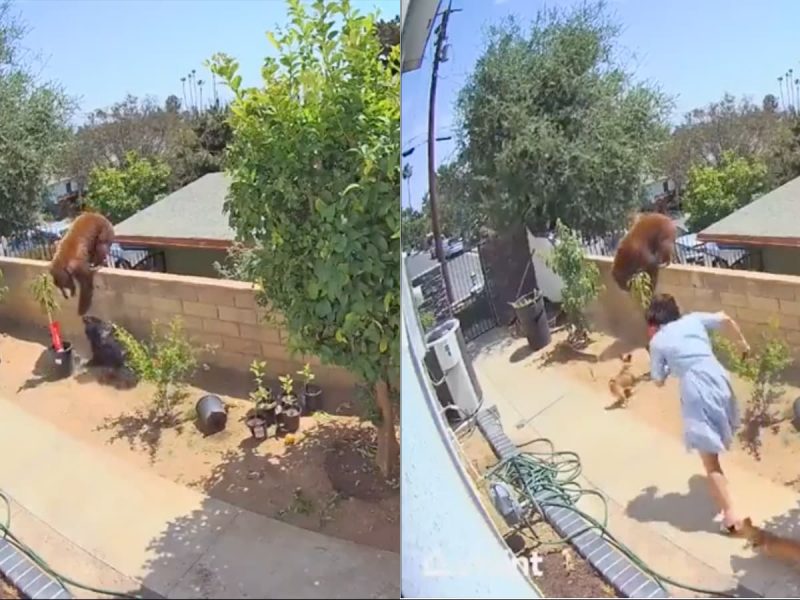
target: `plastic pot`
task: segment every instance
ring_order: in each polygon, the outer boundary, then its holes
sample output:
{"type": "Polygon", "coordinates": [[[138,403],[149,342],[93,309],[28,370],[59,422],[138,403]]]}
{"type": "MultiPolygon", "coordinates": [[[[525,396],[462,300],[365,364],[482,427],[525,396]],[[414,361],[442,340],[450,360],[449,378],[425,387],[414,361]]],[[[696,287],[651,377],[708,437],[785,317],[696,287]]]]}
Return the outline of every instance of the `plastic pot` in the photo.
{"type": "Polygon", "coordinates": [[[305,412],[305,397],[302,393],[299,397],[293,394],[289,396],[282,394],[280,403],[283,411],[288,410],[292,408],[297,408],[300,410],[301,414],[305,412]]]}
{"type": "Polygon", "coordinates": [[[520,297],[511,304],[515,311],[521,330],[525,336],[531,349],[537,351],[547,346],[551,340],[551,334],[542,293],[538,290],[533,291],[520,297]]]}
{"type": "Polygon", "coordinates": [[[307,384],[304,388],[301,401],[304,405],[304,413],[310,415],[322,408],[322,390],[319,386],[312,384],[307,384]]]}
{"type": "Polygon", "coordinates": [[[52,346],[50,348],[53,360],[53,372],[55,378],[60,379],[69,377],[73,374],[74,368],[73,348],[70,342],[64,340],[61,350],[57,350],[52,346]]]}
{"type": "Polygon", "coordinates": [[[291,407],[281,411],[279,415],[279,421],[281,430],[286,433],[294,433],[298,431],[300,423],[301,412],[299,408],[295,407],[291,407]]]}
{"type": "Polygon", "coordinates": [[[196,406],[197,417],[202,430],[209,434],[217,433],[225,429],[227,421],[227,412],[224,404],[219,396],[211,394],[202,397],[198,402],[196,406]]]}
{"type": "Polygon", "coordinates": [[[267,431],[268,427],[266,419],[255,414],[248,417],[245,422],[250,431],[253,438],[259,440],[263,440],[267,438],[267,431]]]}

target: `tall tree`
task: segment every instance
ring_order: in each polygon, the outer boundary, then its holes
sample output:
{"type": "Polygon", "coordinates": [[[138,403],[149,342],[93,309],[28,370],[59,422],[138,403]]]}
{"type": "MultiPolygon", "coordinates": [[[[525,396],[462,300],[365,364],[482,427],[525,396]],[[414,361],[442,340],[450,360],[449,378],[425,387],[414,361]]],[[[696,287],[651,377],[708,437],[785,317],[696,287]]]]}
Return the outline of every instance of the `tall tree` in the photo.
{"type": "MultiPolygon", "coordinates": [[[[234,92],[231,121],[235,136],[228,150],[228,167],[233,181],[226,209],[241,241],[254,245],[248,261],[249,275],[261,290],[260,299],[282,313],[291,346],[302,353],[318,355],[324,363],[345,366],[372,387],[379,412],[377,464],[386,475],[394,473],[400,453],[395,428],[395,408],[390,391],[398,382],[400,327],[400,192],[401,188],[399,78],[396,68],[384,68],[376,58],[380,50],[373,17],[358,14],[347,0],[318,0],[309,7],[298,0],[288,0],[288,29],[267,35],[277,52],[265,59],[262,69],[263,84],[256,88],[243,88],[236,61],[227,56],[215,56],[213,69],[234,92]]],[[[399,48],[392,48],[390,63],[399,63],[399,48]]]]}
{"type": "Polygon", "coordinates": [[[21,44],[25,31],[21,23],[12,13],[9,2],[0,2],[0,201],[0,235],[9,235],[30,228],[37,220],[43,205],[43,198],[48,180],[55,170],[56,162],[68,139],[68,124],[74,105],[58,86],[50,83],[41,83],[36,75],[20,60],[21,44]]]}
{"type": "Polygon", "coordinates": [[[705,107],[695,109],[685,115],[683,123],[674,130],[669,141],[663,148],[660,164],[665,175],[671,177],[681,189],[687,181],[689,170],[693,165],[717,167],[726,153],[731,152],[737,156],[765,160],[785,130],[786,123],[781,112],[771,110],[764,106],[758,106],[746,99],[739,100],[727,93],[720,101],[712,103],[705,107]]]}
{"type": "Polygon", "coordinates": [[[618,224],[635,205],[643,177],[651,170],[654,154],[666,134],[665,123],[670,103],[660,92],[644,84],[637,84],[614,57],[618,28],[607,16],[603,2],[566,10],[541,10],[533,26],[523,28],[513,20],[490,31],[487,46],[458,98],[457,106],[461,128],[461,152],[471,173],[473,184],[493,228],[501,229],[524,222],[536,230],[552,228],[559,217],[570,227],[589,232],[604,232],[618,224]]]}
{"type": "Polygon", "coordinates": [[[379,54],[379,58],[384,65],[391,65],[390,57],[394,48],[400,46],[400,17],[398,16],[390,20],[379,20],[375,22],[376,33],[380,41],[381,47],[379,54]]]}
{"type": "Polygon", "coordinates": [[[768,168],[764,162],[757,159],[736,156],[732,151],[726,151],[716,166],[696,165],[690,169],[686,188],[684,203],[690,216],[688,224],[692,231],[700,231],[749,203],[764,191],[767,181],[768,168]]]}
{"type": "Polygon", "coordinates": [[[402,231],[402,243],[403,249],[409,252],[421,250],[425,249],[427,233],[430,229],[430,222],[428,217],[420,211],[415,210],[413,207],[404,207],[401,213],[402,231]]]}

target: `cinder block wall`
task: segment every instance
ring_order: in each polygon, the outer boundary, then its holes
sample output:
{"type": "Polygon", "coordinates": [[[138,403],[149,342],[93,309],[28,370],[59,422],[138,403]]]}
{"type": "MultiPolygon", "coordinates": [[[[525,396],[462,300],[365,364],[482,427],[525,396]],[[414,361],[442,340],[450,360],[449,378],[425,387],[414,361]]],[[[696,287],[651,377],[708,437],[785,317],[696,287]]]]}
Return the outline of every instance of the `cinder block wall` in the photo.
{"type": "MultiPolygon", "coordinates": [[[[776,320],[784,337],[796,356],[800,357],[800,277],[739,270],[733,270],[677,265],[671,265],[660,271],[657,292],[669,293],[676,297],[682,311],[716,311],[723,310],[735,318],[748,338],[755,341],[772,318],[776,320]]],[[[620,337],[642,339],[645,334],[641,310],[629,295],[620,291],[610,275],[612,258],[590,257],[599,266],[605,290],[590,311],[597,327],[620,337]]]]}
{"type": "MultiPolygon", "coordinates": [[[[319,383],[338,387],[355,385],[355,377],[342,368],[321,365],[319,359],[313,356],[292,356],[288,350],[286,332],[280,328],[280,318],[275,319],[277,323],[270,322],[264,309],[257,306],[252,285],[242,282],[206,278],[113,269],[101,269],[96,273],[94,300],[90,314],[119,324],[141,338],[149,336],[153,321],[167,322],[179,315],[190,337],[200,344],[211,344],[217,347],[214,352],[203,356],[205,363],[245,373],[253,359],[266,360],[269,375],[294,374],[307,361],[311,364],[319,383]]],[[[29,291],[31,280],[47,270],[48,262],[0,257],[0,264],[9,292],[4,302],[0,303],[0,318],[12,322],[20,322],[45,329],[47,321],[29,291]]],[[[59,291],[58,296],[61,307],[55,318],[60,322],[64,338],[72,341],[78,349],[87,348],[82,322],[77,313],[77,298],[64,300],[59,291]]]]}

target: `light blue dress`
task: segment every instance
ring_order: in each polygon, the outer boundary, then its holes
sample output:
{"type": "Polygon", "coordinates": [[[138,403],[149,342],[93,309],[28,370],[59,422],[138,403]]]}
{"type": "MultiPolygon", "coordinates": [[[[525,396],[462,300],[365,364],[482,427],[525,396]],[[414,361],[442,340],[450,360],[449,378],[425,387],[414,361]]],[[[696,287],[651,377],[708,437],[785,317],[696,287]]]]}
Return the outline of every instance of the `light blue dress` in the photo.
{"type": "Polygon", "coordinates": [[[651,366],[651,378],[655,381],[663,381],[670,373],[680,380],[681,409],[684,431],[684,440],[687,448],[709,453],[720,453],[729,448],[740,421],[738,406],[732,390],[728,373],[714,355],[707,329],[716,329],[723,323],[724,313],[708,313],[697,312],[684,315],[679,319],[661,327],[652,338],[650,344],[651,366]]]}

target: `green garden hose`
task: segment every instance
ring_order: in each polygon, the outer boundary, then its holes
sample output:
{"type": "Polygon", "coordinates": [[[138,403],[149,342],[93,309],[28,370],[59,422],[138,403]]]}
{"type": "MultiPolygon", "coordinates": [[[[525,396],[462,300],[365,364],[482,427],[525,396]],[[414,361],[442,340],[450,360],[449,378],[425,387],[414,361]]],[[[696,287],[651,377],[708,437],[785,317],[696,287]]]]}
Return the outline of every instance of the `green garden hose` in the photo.
{"type": "Polygon", "coordinates": [[[123,599],[140,600],[139,596],[131,595],[89,586],[75,581],[57,572],[51,567],[34,551],[17,538],[11,531],[11,506],[9,498],[0,490],[0,499],[5,506],[6,514],[4,522],[0,522],[0,537],[9,543],[26,556],[40,568],[52,577],[65,588],[69,585],[73,587],[82,589],[99,595],[123,599]]]}
{"type": "Polygon", "coordinates": [[[700,588],[679,582],[656,572],[631,550],[608,531],[608,500],[599,490],[585,488],[578,481],[582,469],[579,455],[571,451],[556,451],[552,442],[546,438],[538,438],[524,445],[547,444],[550,450],[542,452],[525,452],[500,462],[488,472],[485,478],[501,480],[514,488],[542,514],[542,507],[564,508],[573,511],[588,522],[588,526],[573,534],[549,544],[564,544],[590,530],[595,530],[639,568],[648,575],[666,592],[665,584],[716,597],[731,597],[730,593],[700,588]],[[603,507],[603,517],[600,521],[577,507],[578,500],[586,496],[600,497],[603,507]],[[536,500],[544,494],[550,494],[547,500],[536,500]]]}

